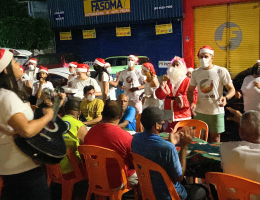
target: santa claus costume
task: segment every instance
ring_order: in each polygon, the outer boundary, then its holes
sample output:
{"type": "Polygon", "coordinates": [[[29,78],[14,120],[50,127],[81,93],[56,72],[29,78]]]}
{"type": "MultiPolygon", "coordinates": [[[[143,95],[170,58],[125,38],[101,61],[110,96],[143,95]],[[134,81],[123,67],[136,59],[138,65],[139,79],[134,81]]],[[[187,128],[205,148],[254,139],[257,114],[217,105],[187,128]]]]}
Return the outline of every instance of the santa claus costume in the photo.
{"type": "Polygon", "coordinates": [[[187,92],[190,84],[190,80],[191,79],[186,76],[187,70],[185,62],[182,58],[176,56],[171,60],[172,65],[168,68],[167,73],[169,79],[167,80],[167,84],[163,85],[164,79],[163,77],[163,80],[159,87],[155,92],[157,98],[161,99],[161,100],[165,99],[164,109],[166,110],[170,110],[173,112],[173,116],[172,123],[167,127],[174,127],[175,125],[178,121],[191,119],[191,115],[190,106],[189,102],[187,98],[187,92]],[[178,63],[179,67],[174,67],[174,63],[178,63]]]}

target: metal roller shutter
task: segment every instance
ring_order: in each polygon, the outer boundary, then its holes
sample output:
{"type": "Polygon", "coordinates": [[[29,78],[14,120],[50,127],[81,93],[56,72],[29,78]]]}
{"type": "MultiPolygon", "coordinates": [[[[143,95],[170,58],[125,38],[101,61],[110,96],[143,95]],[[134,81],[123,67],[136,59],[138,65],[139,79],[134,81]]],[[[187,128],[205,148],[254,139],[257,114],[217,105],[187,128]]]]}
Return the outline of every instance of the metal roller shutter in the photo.
{"type": "Polygon", "coordinates": [[[230,12],[230,22],[232,22],[233,27],[229,28],[230,47],[229,52],[229,57],[228,61],[229,67],[228,69],[233,77],[240,72],[248,68],[253,66],[259,58],[259,16],[260,8],[259,3],[242,3],[238,4],[232,4],[229,6],[230,12]]]}
{"type": "Polygon", "coordinates": [[[194,56],[195,68],[200,67],[199,59],[197,57],[197,53],[200,47],[207,45],[210,45],[214,49],[215,53],[214,59],[213,63],[222,67],[226,67],[227,59],[227,54],[225,49],[221,48],[226,46],[227,34],[227,29],[225,24],[228,18],[227,5],[221,5],[219,6],[211,6],[199,7],[194,9],[194,50],[195,54],[194,56]]]}

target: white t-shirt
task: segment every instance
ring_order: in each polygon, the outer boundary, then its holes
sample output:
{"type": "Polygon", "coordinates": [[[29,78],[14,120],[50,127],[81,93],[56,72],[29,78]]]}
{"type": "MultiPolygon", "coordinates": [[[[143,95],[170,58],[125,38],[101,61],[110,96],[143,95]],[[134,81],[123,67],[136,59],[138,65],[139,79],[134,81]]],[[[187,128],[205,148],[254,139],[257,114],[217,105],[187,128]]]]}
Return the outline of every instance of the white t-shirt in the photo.
{"type": "Polygon", "coordinates": [[[12,127],[7,124],[12,115],[19,113],[23,113],[28,120],[33,120],[33,111],[27,103],[23,103],[21,99],[13,92],[5,89],[0,89],[0,126],[5,128],[10,131],[8,135],[5,133],[0,131],[0,175],[5,175],[16,174],[24,172],[32,169],[38,167],[32,160],[29,156],[25,155],[16,145],[13,138],[14,133],[12,127]]]}
{"type": "MultiPolygon", "coordinates": [[[[38,81],[34,83],[32,89],[32,94],[34,97],[37,93],[39,89],[39,81],[38,81]]],[[[53,90],[54,90],[53,84],[51,82],[47,81],[47,83],[43,83],[42,87],[42,91],[45,87],[46,88],[53,90]]],[[[37,99],[36,105],[40,105],[42,102],[42,100],[41,99],[37,99]]]]}
{"type": "MultiPolygon", "coordinates": [[[[225,173],[226,173],[246,178],[260,183],[260,149],[260,144],[256,144],[245,141],[241,141],[237,142],[223,142],[220,147],[221,155],[221,161],[224,174],[225,173]]],[[[251,195],[251,199],[260,199],[260,195],[251,195]]]]}
{"type": "MultiPolygon", "coordinates": [[[[104,91],[103,82],[108,82],[108,85],[110,81],[114,79],[113,78],[109,76],[106,72],[103,72],[102,76],[101,81],[98,80],[99,76],[98,75],[95,79],[100,87],[102,92],[102,96],[96,97],[99,99],[103,100],[103,95],[104,91]]],[[[115,87],[114,87],[110,85],[109,86],[109,90],[107,95],[107,99],[111,98],[109,99],[111,100],[116,100],[115,93],[115,87]]]]}
{"type": "Polygon", "coordinates": [[[144,86],[144,90],[145,96],[148,96],[149,98],[147,98],[143,106],[143,111],[146,107],[150,106],[155,107],[159,107],[159,100],[156,96],[155,92],[158,87],[151,87],[149,83],[147,81],[144,86]],[[150,96],[152,95],[154,97],[149,97],[150,96]]]}
{"type": "Polygon", "coordinates": [[[198,86],[198,100],[196,106],[196,112],[198,112],[204,114],[213,115],[220,114],[224,113],[224,107],[219,107],[219,106],[218,102],[223,95],[223,87],[228,84],[232,82],[230,75],[227,69],[226,68],[215,65],[213,65],[213,68],[208,70],[204,70],[201,68],[199,68],[193,71],[190,83],[190,85],[194,86],[198,86]]]}
{"type": "Polygon", "coordinates": [[[36,66],[35,70],[29,70],[29,69],[24,72],[28,75],[29,79],[33,85],[36,81],[37,83],[37,81],[36,77],[39,70],[38,66],[37,68],[36,66]]]}
{"type": "Polygon", "coordinates": [[[83,93],[84,95],[84,87],[90,85],[92,85],[94,88],[95,92],[101,92],[101,89],[96,80],[90,77],[86,80],[82,80],[77,77],[77,78],[74,79],[71,83],[71,88],[80,90],[74,95],[74,96],[81,100],[83,100],[84,96],[83,93]]]}
{"type": "Polygon", "coordinates": [[[252,110],[259,111],[260,111],[260,89],[254,86],[253,82],[255,81],[260,82],[260,77],[256,78],[253,77],[253,75],[248,75],[250,76],[246,76],[243,82],[241,89],[243,93],[244,105],[244,111],[252,110]]]}
{"type": "Polygon", "coordinates": [[[125,94],[129,97],[129,101],[139,102],[139,97],[142,92],[143,91],[138,90],[134,92],[129,92],[129,89],[135,87],[139,87],[137,86],[143,85],[143,83],[145,79],[145,77],[141,74],[141,70],[135,68],[134,70],[130,71],[128,71],[128,69],[123,70],[120,74],[119,79],[119,81],[124,82],[125,89],[124,90],[124,94],[125,94]]]}

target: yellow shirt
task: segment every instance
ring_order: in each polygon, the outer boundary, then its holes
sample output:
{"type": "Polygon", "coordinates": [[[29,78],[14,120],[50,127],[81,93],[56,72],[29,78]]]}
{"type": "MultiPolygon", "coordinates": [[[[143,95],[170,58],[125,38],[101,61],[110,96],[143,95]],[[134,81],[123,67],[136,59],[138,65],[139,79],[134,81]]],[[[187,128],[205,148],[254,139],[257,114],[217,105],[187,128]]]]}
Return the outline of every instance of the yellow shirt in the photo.
{"type": "Polygon", "coordinates": [[[94,119],[100,116],[101,116],[102,110],[103,112],[104,105],[103,101],[99,99],[95,98],[92,102],[82,101],[80,105],[80,109],[82,113],[85,117],[87,121],[93,120],[94,119]]]}
{"type": "MultiPolygon", "coordinates": [[[[64,133],[63,136],[67,148],[71,149],[71,151],[75,153],[77,157],[78,165],[80,162],[80,155],[78,151],[78,147],[80,144],[80,142],[78,138],[77,139],[77,134],[80,127],[84,126],[84,124],[80,121],[76,119],[69,115],[66,115],[62,117],[62,119],[68,126],[68,131],[65,135],[64,133]]],[[[66,156],[61,160],[62,161],[59,163],[63,174],[65,174],[73,171],[73,169],[71,165],[67,156],[66,156]]]]}

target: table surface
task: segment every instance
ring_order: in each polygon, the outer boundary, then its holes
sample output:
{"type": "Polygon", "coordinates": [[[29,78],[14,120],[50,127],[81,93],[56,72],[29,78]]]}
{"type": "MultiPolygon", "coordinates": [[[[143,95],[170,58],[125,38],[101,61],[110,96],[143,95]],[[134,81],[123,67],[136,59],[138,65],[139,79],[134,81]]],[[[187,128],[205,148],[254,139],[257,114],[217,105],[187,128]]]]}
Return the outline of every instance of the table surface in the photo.
{"type": "MultiPolygon", "coordinates": [[[[195,137],[189,145],[187,153],[187,163],[185,175],[188,176],[194,176],[198,177],[203,178],[205,177],[205,173],[210,172],[222,172],[221,165],[220,147],[221,143],[209,143],[205,141],[195,137]]],[[[161,133],[160,136],[165,139],[168,139],[169,134],[167,133],[161,133]]]]}

